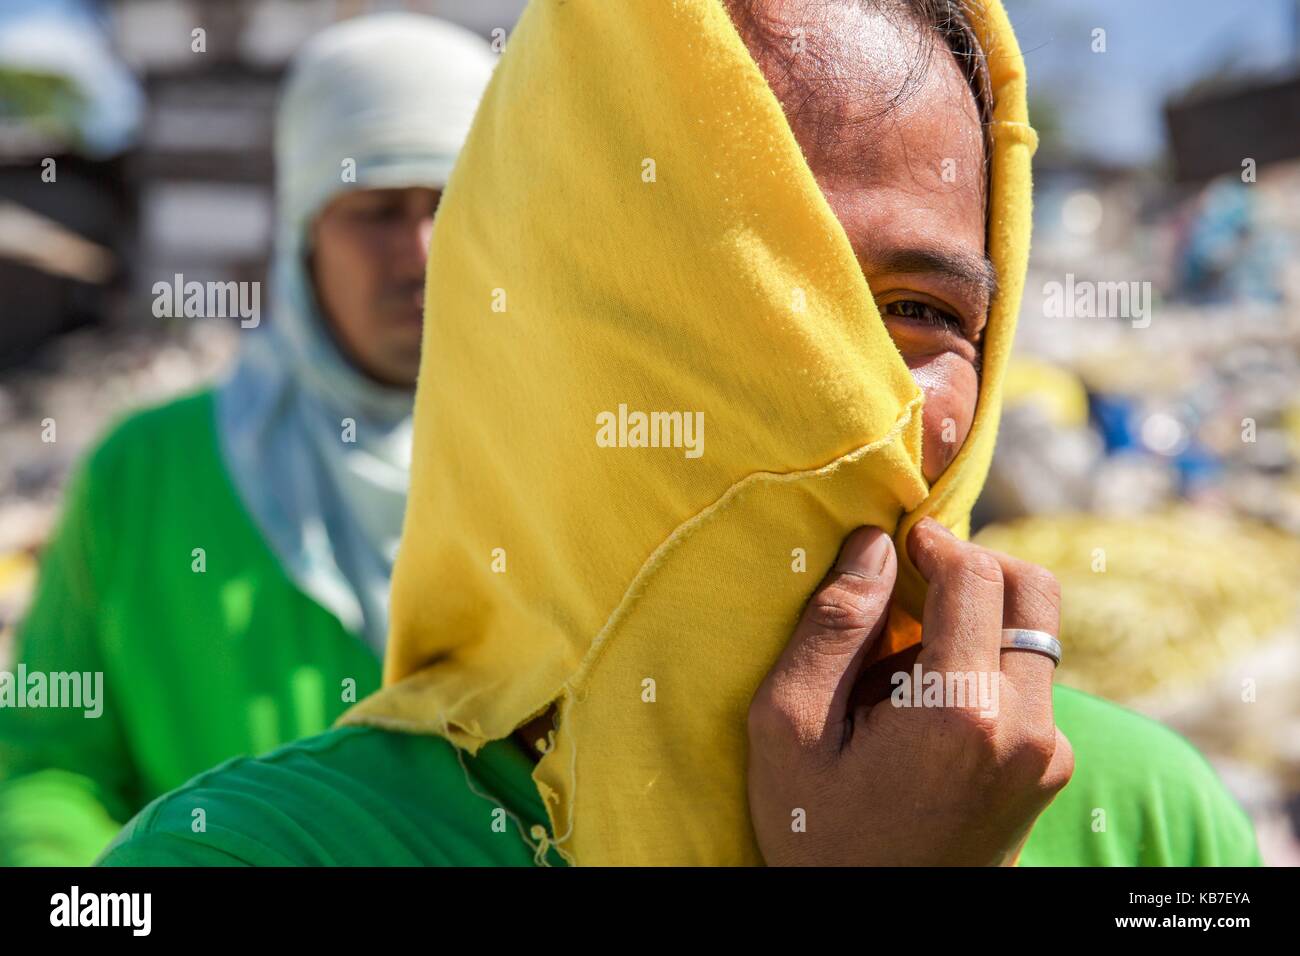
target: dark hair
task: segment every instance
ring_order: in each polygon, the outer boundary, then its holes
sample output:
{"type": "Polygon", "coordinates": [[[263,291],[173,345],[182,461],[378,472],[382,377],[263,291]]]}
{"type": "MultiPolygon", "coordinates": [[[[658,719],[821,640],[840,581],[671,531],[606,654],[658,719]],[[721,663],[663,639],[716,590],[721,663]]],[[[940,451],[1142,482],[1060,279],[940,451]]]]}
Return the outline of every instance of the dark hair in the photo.
{"type": "MultiPolygon", "coordinates": [[[[938,37],[955,60],[966,81],[975,101],[980,122],[985,131],[985,154],[989,154],[988,128],[994,109],[994,95],[985,51],[973,27],[972,16],[983,0],[824,0],[825,4],[857,5],[865,11],[906,16],[914,24],[938,37]]],[[[768,21],[753,0],[725,0],[725,4],[739,32],[750,47],[774,52],[790,41],[780,23],[768,21]]],[[[884,116],[915,91],[928,72],[936,44],[924,44],[900,89],[893,91],[880,115],[884,116]]],[[[816,60],[822,55],[813,45],[808,50],[816,60]]],[[[798,81],[787,72],[787,79],[798,81]]],[[[801,93],[799,98],[806,101],[807,97],[801,93]]]]}
{"type": "MultiPolygon", "coordinates": [[[[931,28],[942,38],[964,75],[976,102],[982,124],[986,126],[991,122],[994,98],[986,53],[973,27],[971,12],[978,0],[893,0],[900,5],[921,25],[931,28]]],[[[864,5],[879,6],[877,0],[860,0],[864,5]]]]}

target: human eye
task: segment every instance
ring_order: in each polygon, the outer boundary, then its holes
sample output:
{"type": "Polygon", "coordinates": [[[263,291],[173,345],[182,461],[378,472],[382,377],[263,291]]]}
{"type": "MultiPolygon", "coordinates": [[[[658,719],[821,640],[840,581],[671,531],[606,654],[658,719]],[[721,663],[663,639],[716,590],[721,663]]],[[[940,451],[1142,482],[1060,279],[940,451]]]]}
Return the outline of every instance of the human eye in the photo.
{"type": "Polygon", "coordinates": [[[884,313],[936,328],[950,330],[965,337],[966,333],[966,323],[952,313],[929,303],[913,299],[899,299],[885,304],[884,313]]]}
{"type": "Polygon", "coordinates": [[[400,198],[389,194],[383,190],[356,194],[349,211],[353,218],[365,222],[383,222],[396,218],[402,214],[403,210],[400,198]]]}

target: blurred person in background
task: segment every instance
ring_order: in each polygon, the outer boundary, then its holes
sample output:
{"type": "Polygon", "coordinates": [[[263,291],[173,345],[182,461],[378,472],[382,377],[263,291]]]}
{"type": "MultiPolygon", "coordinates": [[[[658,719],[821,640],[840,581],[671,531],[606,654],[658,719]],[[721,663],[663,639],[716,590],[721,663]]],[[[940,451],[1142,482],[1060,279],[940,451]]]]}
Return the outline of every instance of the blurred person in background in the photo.
{"type": "Polygon", "coordinates": [[[15,678],[73,672],[104,676],[94,708],[8,707],[0,709],[0,863],[88,865],[127,819],[151,799],[229,757],[260,752],[327,728],[343,710],[378,686],[386,633],[389,582],[408,484],[413,396],[422,333],[423,285],[433,215],[496,59],[483,39],[458,27],[415,14],[393,13],[345,21],[313,37],[293,63],[275,124],[277,233],[271,276],[274,300],[268,322],[249,330],[234,373],[220,386],[132,415],[99,444],[71,482],[60,525],[44,554],[34,602],[18,633],[15,678]]]}

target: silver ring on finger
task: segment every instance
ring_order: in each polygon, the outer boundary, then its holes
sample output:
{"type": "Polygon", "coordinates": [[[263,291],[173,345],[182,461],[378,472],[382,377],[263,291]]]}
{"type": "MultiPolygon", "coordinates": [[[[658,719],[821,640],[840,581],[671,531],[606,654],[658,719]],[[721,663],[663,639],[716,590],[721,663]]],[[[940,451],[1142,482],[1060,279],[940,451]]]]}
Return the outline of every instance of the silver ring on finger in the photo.
{"type": "Polygon", "coordinates": [[[1045,631],[1017,628],[1003,628],[1001,634],[1001,650],[1022,650],[1040,653],[1051,658],[1055,666],[1060,664],[1062,656],[1062,646],[1058,639],[1045,631]]]}

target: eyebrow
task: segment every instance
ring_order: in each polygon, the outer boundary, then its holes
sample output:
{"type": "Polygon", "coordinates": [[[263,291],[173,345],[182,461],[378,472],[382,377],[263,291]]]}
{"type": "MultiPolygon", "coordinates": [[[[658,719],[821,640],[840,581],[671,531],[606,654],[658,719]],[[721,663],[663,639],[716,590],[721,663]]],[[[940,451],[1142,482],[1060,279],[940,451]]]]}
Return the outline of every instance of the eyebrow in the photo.
{"type": "Polygon", "coordinates": [[[996,268],[989,257],[935,249],[913,248],[897,250],[872,258],[872,264],[875,270],[891,274],[937,273],[979,290],[985,297],[985,306],[991,304],[998,290],[998,278],[996,268]]]}

